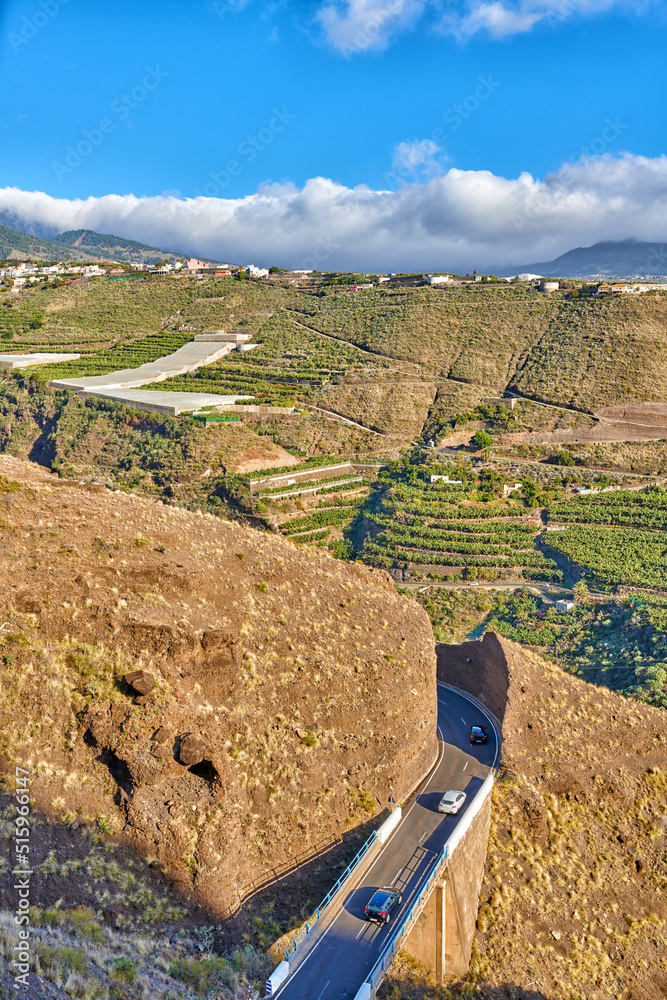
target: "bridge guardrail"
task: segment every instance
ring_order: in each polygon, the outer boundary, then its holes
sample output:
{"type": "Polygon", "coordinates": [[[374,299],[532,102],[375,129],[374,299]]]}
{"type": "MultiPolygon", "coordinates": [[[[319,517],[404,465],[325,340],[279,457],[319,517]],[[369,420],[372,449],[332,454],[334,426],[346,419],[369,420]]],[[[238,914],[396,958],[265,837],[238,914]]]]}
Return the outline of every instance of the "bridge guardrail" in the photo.
{"type": "Polygon", "coordinates": [[[449,848],[446,844],[443,850],[435,859],[426,877],[420,892],[405,918],[401,924],[390,938],[380,956],[366,979],[366,983],[370,984],[372,990],[375,991],[384,978],[384,974],[394,960],[397,951],[400,947],[400,941],[413,927],[427,902],[433,888],[445,868],[449,853],[449,848]]]}
{"type": "Polygon", "coordinates": [[[308,936],[319,920],[321,915],[328,906],[334,897],[362,859],[366,855],[377,839],[378,831],[373,831],[358,853],[340,876],[332,888],[300,930],[288,948],[285,952],[285,960],[289,961],[290,957],[294,955],[300,945],[308,936]]]}
{"type": "Polygon", "coordinates": [[[382,952],[357,994],[356,1000],[364,1000],[374,995],[384,977],[386,971],[392,963],[398,950],[397,943],[409,933],[423,909],[438,879],[441,875],[451,854],[463,838],[492,789],[496,771],[492,768],[471,802],[468,809],[426,875],[421,889],[415,901],[405,917],[389,939],[382,952]]]}

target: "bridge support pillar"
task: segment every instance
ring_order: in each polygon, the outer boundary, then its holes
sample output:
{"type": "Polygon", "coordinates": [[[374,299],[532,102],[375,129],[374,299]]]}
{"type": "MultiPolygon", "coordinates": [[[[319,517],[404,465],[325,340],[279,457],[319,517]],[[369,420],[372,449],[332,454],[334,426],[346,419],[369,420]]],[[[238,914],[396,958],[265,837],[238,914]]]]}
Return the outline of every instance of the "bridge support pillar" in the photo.
{"type": "Polygon", "coordinates": [[[467,972],[468,962],[464,947],[451,881],[447,877],[436,885],[420,916],[406,939],[404,950],[428,969],[434,976],[437,983],[443,983],[445,976],[462,975],[467,972]]]}

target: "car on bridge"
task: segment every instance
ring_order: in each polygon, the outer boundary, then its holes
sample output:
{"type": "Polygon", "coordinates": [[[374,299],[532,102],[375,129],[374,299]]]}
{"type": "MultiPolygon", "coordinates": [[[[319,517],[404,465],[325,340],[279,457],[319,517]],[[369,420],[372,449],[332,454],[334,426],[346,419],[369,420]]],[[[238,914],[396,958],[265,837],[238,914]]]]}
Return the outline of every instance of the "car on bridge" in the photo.
{"type": "Polygon", "coordinates": [[[365,908],[365,920],[375,922],[382,924],[389,924],[391,913],[395,908],[401,904],[403,899],[401,891],[392,886],[384,886],[376,891],[365,908]]]}
{"type": "Polygon", "coordinates": [[[466,794],[462,791],[453,789],[446,792],[440,801],[438,807],[439,813],[452,814],[457,814],[460,810],[466,800],[466,794]]]}
{"type": "Polygon", "coordinates": [[[470,729],[470,744],[486,744],[488,741],[488,736],[485,727],[482,726],[472,725],[470,729]]]}

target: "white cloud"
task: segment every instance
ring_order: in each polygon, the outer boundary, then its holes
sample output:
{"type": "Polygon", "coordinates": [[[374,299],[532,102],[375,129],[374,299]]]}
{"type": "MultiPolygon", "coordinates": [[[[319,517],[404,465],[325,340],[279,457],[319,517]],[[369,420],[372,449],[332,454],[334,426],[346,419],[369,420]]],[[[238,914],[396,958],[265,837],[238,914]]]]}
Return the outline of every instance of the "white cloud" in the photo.
{"type": "Polygon", "coordinates": [[[428,7],[435,13],[443,11],[438,26],[440,32],[464,40],[481,33],[497,39],[527,32],[541,24],[555,27],[577,16],[594,16],[616,7],[637,15],[659,5],[660,0],[326,0],[316,15],[329,43],[340,52],[347,55],[372,49],[385,49],[397,34],[414,26],[428,7]]]}
{"type": "Polygon", "coordinates": [[[369,50],[380,50],[386,48],[394,35],[413,26],[422,14],[426,0],[332,0],[323,5],[316,15],[329,43],[340,52],[346,55],[369,50]]]}
{"type": "Polygon", "coordinates": [[[47,235],[70,229],[86,228],[139,240],[159,247],[226,260],[292,267],[348,268],[370,270],[483,269],[494,263],[511,265],[550,260],[570,248],[606,239],[636,238],[667,242],[667,155],[652,159],[625,153],[568,164],[541,180],[526,174],[510,180],[485,171],[451,170],[422,184],[406,184],[397,191],[378,191],[362,186],[351,189],[322,177],[310,179],[301,190],[292,185],[267,185],[247,197],[237,199],[111,196],[81,200],[56,199],[46,194],[9,188],[0,191],[0,215],[7,224],[47,235]]]}
{"type": "Polygon", "coordinates": [[[468,0],[464,8],[447,12],[441,21],[440,29],[461,39],[467,38],[480,32],[488,33],[492,38],[501,38],[530,31],[536,24],[543,22],[555,26],[574,16],[599,14],[616,6],[632,7],[636,11],[638,4],[630,4],[625,0],[468,0]]]}
{"type": "Polygon", "coordinates": [[[442,150],[432,139],[415,140],[411,142],[401,142],[395,146],[392,162],[393,169],[402,176],[411,175],[416,178],[417,173],[435,174],[440,172],[440,165],[436,159],[436,154],[442,150]]]}

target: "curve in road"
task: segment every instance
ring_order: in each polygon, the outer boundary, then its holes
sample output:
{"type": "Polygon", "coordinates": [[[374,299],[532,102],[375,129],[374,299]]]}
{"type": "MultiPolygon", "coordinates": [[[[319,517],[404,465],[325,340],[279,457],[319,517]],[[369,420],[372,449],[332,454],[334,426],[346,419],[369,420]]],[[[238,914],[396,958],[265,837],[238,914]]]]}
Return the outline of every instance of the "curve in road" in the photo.
{"type": "Polygon", "coordinates": [[[278,992],[282,1000],[353,1000],[383,949],[396,921],[409,910],[418,892],[425,874],[448,840],[498,757],[499,739],[495,724],[483,709],[459,692],[438,685],[438,728],[441,738],[441,752],[436,766],[407,809],[399,826],[364,876],[362,885],[351,890],[335,918],[292,976],[278,992]],[[387,927],[365,922],[364,907],[376,889],[385,885],[398,885],[402,891],[404,900],[387,927]],[[467,795],[466,804],[457,816],[444,816],[437,811],[438,802],[445,791],[452,788],[462,789],[467,795]],[[485,745],[469,745],[469,729],[472,724],[487,726],[490,741],[485,745]]]}

